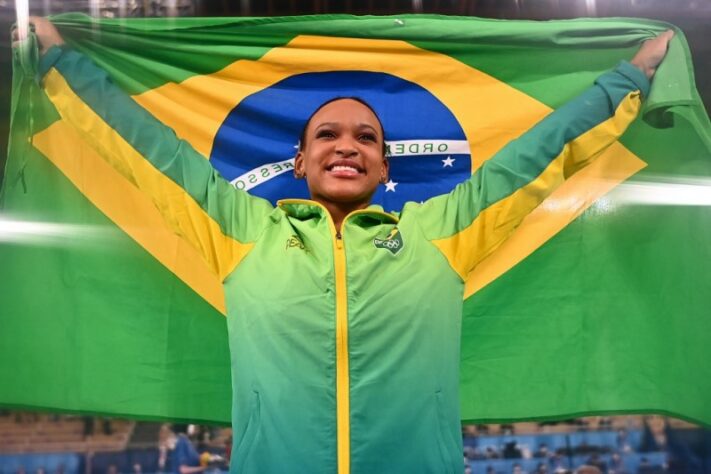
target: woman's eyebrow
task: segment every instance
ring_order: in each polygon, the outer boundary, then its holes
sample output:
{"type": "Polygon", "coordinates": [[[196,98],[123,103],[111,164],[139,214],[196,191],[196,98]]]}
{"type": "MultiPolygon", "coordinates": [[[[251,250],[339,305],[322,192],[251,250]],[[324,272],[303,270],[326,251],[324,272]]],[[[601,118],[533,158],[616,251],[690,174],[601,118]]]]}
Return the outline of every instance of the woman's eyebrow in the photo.
{"type": "Polygon", "coordinates": [[[359,125],[358,123],[358,128],[369,128],[374,131],[377,132],[376,128],[371,125],[367,123],[360,123],[359,125]]]}
{"type": "MultiPolygon", "coordinates": [[[[325,127],[332,128],[336,128],[341,125],[337,122],[325,122],[319,124],[315,126],[314,131],[318,130],[325,127]]],[[[363,122],[365,123],[357,123],[356,128],[360,130],[363,129],[369,129],[375,133],[375,135],[379,133],[376,127],[370,124],[363,122]]]]}
{"type": "Polygon", "coordinates": [[[323,127],[334,127],[338,126],[338,123],[334,122],[323,122],[325,123],[321,123],[316,126],[315,129],[316,130],[323,127]]]}

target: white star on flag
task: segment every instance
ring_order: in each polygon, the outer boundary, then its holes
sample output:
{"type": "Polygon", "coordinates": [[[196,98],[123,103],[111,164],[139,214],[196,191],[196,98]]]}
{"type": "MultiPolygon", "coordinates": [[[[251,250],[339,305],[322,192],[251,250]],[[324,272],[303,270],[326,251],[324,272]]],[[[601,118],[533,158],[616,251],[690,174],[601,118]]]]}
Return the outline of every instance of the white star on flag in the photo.
{"type": "Polygon", "coordinates": [[[386,192],[395,192],[395,187],[399,184],[396,182],[392,181],[392,179],[390,179],[386,184],[385,182],[386,192]]]}
{"type": "Polygon", "coordinates": [[[451,158],[451,156],[449,156],[444,160],[442,160],[443,164],[443,167],[453,167],[453,163],[457,160],[451,158]]]}

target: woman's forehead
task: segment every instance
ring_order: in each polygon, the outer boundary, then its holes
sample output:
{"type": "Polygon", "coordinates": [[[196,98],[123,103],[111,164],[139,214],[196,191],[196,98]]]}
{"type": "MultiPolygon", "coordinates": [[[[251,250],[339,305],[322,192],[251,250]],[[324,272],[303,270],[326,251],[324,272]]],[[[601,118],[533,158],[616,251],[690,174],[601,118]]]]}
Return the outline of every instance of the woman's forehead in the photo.
{"type": "Polygon", "coordinates": [[[325,124],[335,125],[364,126],[369,126],[378,131],[380,130],[380,121],[373,111],[367,106],[353,99],[344,98],[329,103],[325,105],[312,116],[310,123],[310,127],[314,129],[325,124]]]}

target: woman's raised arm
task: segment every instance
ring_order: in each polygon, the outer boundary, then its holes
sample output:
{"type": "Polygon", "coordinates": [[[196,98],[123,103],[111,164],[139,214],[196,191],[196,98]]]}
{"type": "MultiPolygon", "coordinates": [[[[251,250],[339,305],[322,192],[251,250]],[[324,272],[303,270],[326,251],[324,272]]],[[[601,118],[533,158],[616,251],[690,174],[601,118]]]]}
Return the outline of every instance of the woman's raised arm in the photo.
{"type": "Polygon", "coordinates": [[[61,117],[84,141],[115,169],[150,197],[170,226],[198,249],[210,267],[223,279],[231,272],[258,236],[272,207],[270,203],[237,190],[215,170],[207,159],[193,149],[189,143],[178,138],[172,129],[160,122],[112,82],[106,72],[81,53],[65,46],[61,35],[47,19],[32,18],[42,54],[39,67],[45,92],[61,117]]]}
{"type": "Polygon", "coordinates": [[[476,265],[497,248],[536,207],[571,175],[587,164],[618,139],[639,113],[642,99],[648,92],[651,78],[665,55],[673,31],[668,31],[646,42],[630,62],[623,61],[614,70],[600,76],[591,88],[550,114],[519,138],[511,142],[485,163],[465,182],[460,184],[451,193],[430,199],[421,206],[419,219],[426,237],[441,250],[460,277],[465,280],[476,265]]]}

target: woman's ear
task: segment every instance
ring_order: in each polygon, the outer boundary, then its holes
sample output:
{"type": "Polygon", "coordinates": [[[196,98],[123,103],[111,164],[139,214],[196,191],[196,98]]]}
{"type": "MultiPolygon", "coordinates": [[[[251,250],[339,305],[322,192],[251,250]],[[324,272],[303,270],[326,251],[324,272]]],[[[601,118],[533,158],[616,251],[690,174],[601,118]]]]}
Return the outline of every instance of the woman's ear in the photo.
{"type": "Polygon", "coordinates": [[[387,158],[383,158],[383,163],[381,169],[380,182],[384,184],[388,181],[389,177],[389,162],[387,158]]]}
{"type": "Polygon", "coordinates": [[[305,178],[306,174],[304,168],[304,159],[303,154],[300,150],[295,156],[294,165],[294,175],[296,179],[301,179],[305,178]]]}

